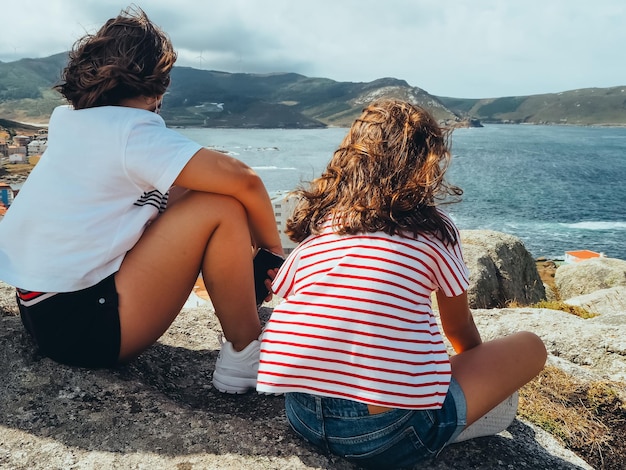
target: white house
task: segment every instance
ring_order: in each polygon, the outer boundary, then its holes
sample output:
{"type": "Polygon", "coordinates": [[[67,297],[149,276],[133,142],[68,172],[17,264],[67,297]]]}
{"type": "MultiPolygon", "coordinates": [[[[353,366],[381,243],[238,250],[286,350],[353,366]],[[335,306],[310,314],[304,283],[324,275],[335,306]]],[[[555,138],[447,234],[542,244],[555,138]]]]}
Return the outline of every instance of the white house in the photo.
{"type": "Polygon", "coordinates": [[[274,214],[277,226],[281,239],[281,243],[286,255],[290,253],[297,245],[296,243],[290,240],[284,232],[287,220],[291,215],[295,207],[297,200],[295,196],[290,195],[288,191],[277,191],[270,194],[271,200],[273,206],[274,214]]]}
{"type": "Polygon", "coordinates": [[[28,154],[29,156],[36,155],[41,155],[46,150],[47,146],[47,141],[43,140],[32,140],[28,145],[28,154]]]}
{"type": "Polygon", "coordinates": [[[9,163],[15,163],[13,164],[20,163],[28,163],[28,159],[26,155],[24,154],[19,153],[15,153],[10,155],[9,156],[9,163]]]}
{"type": "Polygon", "coordinates": [[[565,252],[565,256],[564,261],[567,264],[571,264],[576,263],[590,259],[597,258],[601,258],[605,257],[605,253],[600,253],[589,250],[577,250],[575,251],[569,251],[565,252]]]}

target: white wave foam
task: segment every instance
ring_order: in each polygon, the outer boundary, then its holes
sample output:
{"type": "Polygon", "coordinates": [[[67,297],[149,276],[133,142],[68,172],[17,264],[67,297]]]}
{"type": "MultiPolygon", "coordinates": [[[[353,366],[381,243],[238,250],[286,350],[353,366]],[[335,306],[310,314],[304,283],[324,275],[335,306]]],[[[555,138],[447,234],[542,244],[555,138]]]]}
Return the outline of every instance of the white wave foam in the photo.
{"type": "Polygon", "coordinates": [[[212,147],[208,146],[205,148],[231,156],[235,156],[233,157],[239,156],[239,153],[232,150],[227,149],[218,147],[212,147]]]}
{"type": "Polygon", "coordinates": [[[560,224],[572,229],[589,230],[626,230],[626,222],[618,221],[611,222],[605,221],[587,221],[583,222],[580,222],[568,224],[560,224]]]}
{"type": "Polygon", "coordinates": [[[255,166],[253,167],[252,167],[255,171],[262,170],[266,171],[271,170],[286,170],[293,171],[298,169],[294,167],[287,167],[267,166],[255,166]]]}
{"type": "Polygon", "coordinates": [[[246,151],[256,151],[260,152],[271,151],[278,151],[280,150],[277,146],[259,147],[248,146],[243,149],[246,151]]]}

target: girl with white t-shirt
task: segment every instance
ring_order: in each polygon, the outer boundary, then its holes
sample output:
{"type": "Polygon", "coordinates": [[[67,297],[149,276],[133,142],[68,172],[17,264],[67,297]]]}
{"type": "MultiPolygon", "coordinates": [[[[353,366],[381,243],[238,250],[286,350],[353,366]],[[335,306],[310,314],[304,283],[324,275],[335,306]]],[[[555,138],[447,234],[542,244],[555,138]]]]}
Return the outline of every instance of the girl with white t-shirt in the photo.
{"type": "Polygon", "coordinates": [[[0,279],[17,287],[18,304],[25,327],[32,334],[42,353],[60,362],[88,367],[106,367],[130,360],[154,343],[168,328],[182,308],[198,277],[202,275],[226,339],[216,365],[213,384],[222,391],[239,393],[255,387],[261,329],[256,306],[252,264],[253,246],[283,254],[268,193],[258,175],[241,161],[205,148],[167,127],[158,113],[177,56],[168,37],[139,8],[124,11],[104,24],[97,33],[87,35],[75,44],[58,90],[71,104],[57,108],[50,118],[48,147],[0,224],[0,279]]]}
{"type": "Polygon", "coordinates": [[[299,244],[273,276],[272,291],[285,300],[275,308],[263,334],[257,388],[262,393],[286,393],[286,414],[294,431],[321,449],[350,459],[361,466],[376,468],[411,467],[440,451],[446,444],[503,430],[515,418],[517,390],[542,370],[546,359],[546,348],[537,336],[526,331],[483,343],[467,302],[468,272],[463,259],[458,231],[451,219],[436,206],[443,198],[460,196],[463,192],[443,179],[450,157],[445,133],[429,113],[403,101],[386,100],[370,104],[354,123],[322,175],[305,188],[295,191],[300,200],[285,230],[299,244]],[[431,293],[435,291],[442,328],[457,355],[449,357],[431,303],[431,293]]]}

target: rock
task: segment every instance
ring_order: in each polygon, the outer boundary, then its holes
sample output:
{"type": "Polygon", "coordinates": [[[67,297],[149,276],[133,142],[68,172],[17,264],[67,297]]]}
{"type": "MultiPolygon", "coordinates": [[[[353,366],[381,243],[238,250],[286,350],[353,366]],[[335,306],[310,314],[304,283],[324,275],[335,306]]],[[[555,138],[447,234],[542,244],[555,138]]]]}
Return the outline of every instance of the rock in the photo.
{"type": "Polygon", "coordinates": [[[453,445],[447,448],[431,463],[423,467],[430,470],[467,469],[556,469],[563,470],[567,469],[594,470],[591,466],[571,452],[563,448],[561,444],[549,434],[531,423],[518,419],[505,431],[496,436],[476,439],[453,445]]]}
{"type": "Polygon", "coordinates": [[[626,286],[619,286],[608,289],[602,289],[588,294],[570,298],[564,302],[570,305],[581,307],[592,313],[596,313],[605,317],[610,316],[626,316],[626,286]]]}
{"type": "Polygon", "coordinates": [[[530,308],[517,308],[515,309],[491,309],[473,310],[474,319],[484,340],[492,339],[522,330],[532,331],[541,337],[549,354],[579,366],[596,376],[619,382],[626,382],[626,313],[584,319],[569,313],[554,310],[530,308]]]}
{"type": "Polygon", "coordinates": [[[471,281],[468,290],[468,297],[471,308],[498,308],[507,306],[510,302],[514,301],[522,305],[527,305],[535,303],[546,298],[545,288],[537,271],[536,263],[519,238],[512,235],[486,230],[461,230],[461,238],[465,260],[471,274],[471,281]]]}
{"type": "Polygon", "coordinates": [[[0,281],[0,316],[5,315],[18,315],[19,313],[15,298],[15,288],[4,283],[0,281]]]}
{"type": "MultiPolygon", "coordinates": [[[[211,305],[184,309],[162,338],[132,363],[110,370],[91,370],[63,366],[40,356],[20,323],[13,288],[0,283],[0,467],[21,470],[57,468],[166,469],[330,469],[347,470],[357,468],[341,458],[325,455],[292,434],[285,416],[282,397],[249,394],[237,396],[222,394],[211,388],[211,377],[220,344],[220,328],[211,305]]],[[[543,339],[549,353],[549,363],[584,380],[610,379],[623,384],[626,379],[626,286],[619,281],[626,271],[623,264],[610,262],[595,266],[574,265],[582,279],[577,279],[566,268],[561,274],[562,285],[591,287],[596,291],[568,297],[567,302],[600,314],[588,320],[559,311],[531,308],[478,308],[481,304],[501,307],[514,300],[521,304],[535,303],[546,295],[534,261],[516,237],[489,231],[461,231],[466,259],[471,273],[470,288],[475,321],[485,340],[522,330],[534,331],[543,339]]],[[[588,469],[592,468],[543,430],[519,418],[505,431],[496,436],[468,441],[446,447],[427,467],[435,470],[489,468],[588,469]]],[[[276,300],[261,309],[262,320],[266,321],[276,300]]]]}
{"type": "Polygon", "coordinates": [[[549,301],[556,301],[558,300],[558,296],[555,290],[550,286],[545,283],[544,284],[544,289],[546,296],[546,300],[549,301]]]}
{"type": "MultiPolygon", "coordinates": [[[[132,363],[112,370],[90,370],[60,365],[39,355],[11,307],[0,320],[0,467],[15,470],[34,470],[54,468],[159,469],[328,469],[347,470],[356,468],[345,460],[325,455],[301,440],[291,432],[285,417],[282,397],[251,394],[233,396],[219,393],[211,387],[211,376],[218,351],[220,329],[210,307],[184,309],[164,336],[132,363]]],[[[496,436],[467,441],[447,447],[427,467],[434,469],[517,468],[550,469],[588,469],[592,468],[545,432],[522,420],[516,420],[506,431],[496,436]]],[[[562,318],[531,310],[504,309],[479,311],[476,318],[487,336],[517,327],[515,321],[529,327],[541,325],[550,330],[563,323],[562,318]]],[[[13,299],[13,290],[0,282],[1,305],[9,306],[13,299]]],[[[560,342],[569,335],[565,333],[553,339],[552,351],[558,351],[560,342]]],[[[260,311],[266,320],[272,310],[264,307],[260,311]]]]}
{"type": "Polygon", "coordinates": [[[561,299],[565,299],[591,293],[598,290],[621,286],[626,286],[626,261],[612,258],[595,258],[572,264],[564,264],[559,266],[555,274],[555,283],[557,288],[560,293],[561,299]]]}

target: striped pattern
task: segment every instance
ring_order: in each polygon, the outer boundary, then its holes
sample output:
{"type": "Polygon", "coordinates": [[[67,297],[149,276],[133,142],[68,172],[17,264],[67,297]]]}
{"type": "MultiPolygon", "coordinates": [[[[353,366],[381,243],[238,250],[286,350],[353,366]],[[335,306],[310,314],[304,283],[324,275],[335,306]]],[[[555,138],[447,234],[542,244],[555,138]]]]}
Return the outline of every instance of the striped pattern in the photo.
{"type": "Polygon", "coordinates": [[[24,306],[29,307],[34,305],[42,301],[52,297],[58,293],[34,292],[18,288],[16,289],[18,301],[24,306]]]}
{"type": "Polygon", "coordinates": [[[428,409],[441,407],[450,382],[450,364],[444,343],[431,308],[431,292],[439,288],[447,297],[461,294],[468,287],[468,275],[459,246],[447,247],[435,238],[421,236],[416,239],[389,236],[383,233],[365,234],[354,236],[338,236],[327,226],[323,234],[309,238],[299,245],[285,262],[273,284],[274,292],[287,300],[275,308],[263,336],[257,389],[262,392],[279,393],[293,391],[350,399],[370,404],[399,408],[428,409]]]}
{"type": "Polygon", "coordinates": [[[140,198],[133,204],[140,207],[148,205],[155,207],[158,210],[159,214],[164,212],[167,207],[167,204],[169,195],[169,191],[164,194],[157,190],[153,190],[148,192],[144,192],[140,198]]]}

